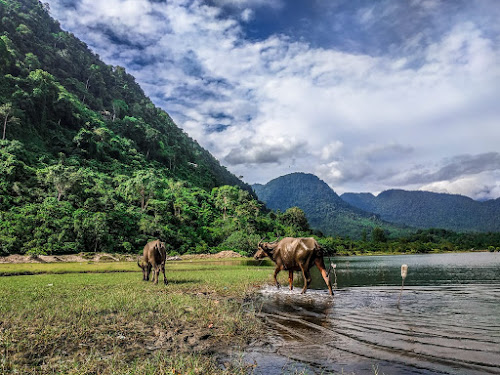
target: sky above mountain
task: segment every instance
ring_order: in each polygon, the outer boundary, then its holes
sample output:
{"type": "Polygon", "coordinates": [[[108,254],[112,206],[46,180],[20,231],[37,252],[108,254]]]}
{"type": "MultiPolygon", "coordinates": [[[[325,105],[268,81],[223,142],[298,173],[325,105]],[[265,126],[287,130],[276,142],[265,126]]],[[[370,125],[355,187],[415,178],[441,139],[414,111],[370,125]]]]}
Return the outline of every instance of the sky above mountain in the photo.
{"type": "Polygon", "coordinates": [[[61,22],[62,27],[84,41],[107,63],[123,66],[133,75],[156,104],[166,110],[178,124],[233,172],[249,183],[264,183],[278,176],[294,172],[314,173],[328,183],[337,193],[369,191],[374,193],[391,188],[418,189],[461,194],[477,199],[500,198],[500,2],[496,0],[379,0],[171,0],[49,0],[52,16],[61,22]]]}

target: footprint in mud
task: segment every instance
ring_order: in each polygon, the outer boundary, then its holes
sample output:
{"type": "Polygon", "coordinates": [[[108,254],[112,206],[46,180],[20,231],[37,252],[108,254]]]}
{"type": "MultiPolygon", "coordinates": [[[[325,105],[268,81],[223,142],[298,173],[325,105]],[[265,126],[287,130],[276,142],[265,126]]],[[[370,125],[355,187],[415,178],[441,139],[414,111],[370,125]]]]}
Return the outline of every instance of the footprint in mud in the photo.
{"type": "Polygon", "coordinates": [[[212,334],[202,330],[194,328],[190,329],[183,329],[179,328],[175,329],[163,329],[159,327],[156,327],[153,332],[154,336],[154,341],[148,348],[149,350],[166,349],[172,349],[184,351],[190,351],[201,352],[209,349],[211,345],[209,340],[212,336],[212,334]]]}

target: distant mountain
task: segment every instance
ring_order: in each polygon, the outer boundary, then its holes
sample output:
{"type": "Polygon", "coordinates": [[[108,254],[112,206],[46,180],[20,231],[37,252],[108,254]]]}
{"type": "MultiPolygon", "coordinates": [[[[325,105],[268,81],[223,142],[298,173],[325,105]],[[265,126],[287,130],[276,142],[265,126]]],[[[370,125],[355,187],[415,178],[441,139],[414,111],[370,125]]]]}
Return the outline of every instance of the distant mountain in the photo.
{"type": "Polygon", "coordinates": [[[369,193],[345,193],[340,197],[346,202],[360,209],[377,214],[384,220],[419,228],[441,228],[455,231],[500,232],[500,199],[479,202],[465,196],[419,191],[389,190],[381,193],[377,196],[369,193]]]}
{"type": "Polygon", "coordinates": [[[302,173],[293,173],[275,179],[264,185],[256,184],[252,186],[259,199],[267,204],[265,205],[272,209],[278,209],[283,211],[291,207],[297,206],[304,211],[312,228],[317,229],[328,235],[348,236],[354,239],[362,238],[364,232],[369,236],[371,229],[378,226],[396,235],[402,234],[408,231],[400,227],[392,225],[381,220],[376,215],[368,213],[345,202],[324,182],[314,175],[302,173]]]}

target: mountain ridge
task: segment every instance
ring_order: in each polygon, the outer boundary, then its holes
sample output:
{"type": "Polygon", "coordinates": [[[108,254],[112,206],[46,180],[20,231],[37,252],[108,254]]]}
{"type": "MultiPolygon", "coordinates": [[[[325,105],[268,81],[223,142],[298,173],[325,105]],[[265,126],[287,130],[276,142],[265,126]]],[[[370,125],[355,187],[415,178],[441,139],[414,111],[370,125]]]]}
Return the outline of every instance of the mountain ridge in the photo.
{"type": "Polygon", "coordinates": [[[380,193],[376,196],[370,193],[345,193],[340,196],[346,202],[363,210],[375,213],[385,220],[422,229],[427,228],[439,228],[461,232],[465,231],[480,232],[500,232],[500,198],[480,202],[466,196],[456,194],[438,193],[426,191],[410,191],[399,189],[390,189],[380,193]]]}
{"type": "Polygon", "coordinates": [[[389,232],[401,234],[407,231],[400,226],[392,225],[382,220],[377,215],[364,211],[345,202],[323,181],[313,174],[305,173],[292,173],[272,180],[265,184],[252,184],[254,191],[260,200],[266,203],[266,206],[272,209],[278,209],[283,211],[291,207],[296,206],[303,210],[312,228],[320,230],[323,234],[346,236],[353,238],[361,238],[368,235],[368,231],[376,227],[382,227],[389,232]]]}

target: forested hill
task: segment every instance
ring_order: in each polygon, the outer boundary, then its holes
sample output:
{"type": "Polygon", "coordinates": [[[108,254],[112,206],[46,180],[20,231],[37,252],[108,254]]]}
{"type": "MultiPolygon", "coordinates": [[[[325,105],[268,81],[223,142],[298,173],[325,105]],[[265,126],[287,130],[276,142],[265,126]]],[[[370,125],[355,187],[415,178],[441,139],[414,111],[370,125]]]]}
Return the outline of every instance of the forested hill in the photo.
{"type": "Polygon", "coordinates": [[[159,238],[167,242],[169,252],[205,252],[231,248],[251,253],[260,237],[279,234],[300,235],[286,217],[282,218],[263,213],[250,188],[221,166],[216,159],[179,129],[167,113],[154,105],[124,68],[108,66],[82,42],[59,27],[59,23],[50,17],[46,6],[36,0],[0,0],[0,254],[19,253],[43,254],[90,251],[139,252],[148,239],[159,238]]]}
{"type": "Polygon", "coordinates": [[[500,199],[479,202],[465,196],[419,191],[389,190],[381,193],[376,197],[369,193],[345,193],[340,197],[346,202],[363,210],[375,213],[385,220],[420,228],[441,228],[461,232],[465,231],[486,232],[500,232],[500,199]]]}
{"type": "Polygon", "coordinates": [[[45,155],[45,161],[56,158],[60,152],[68,157],[76,156],[86,161],[95,160],[113,170],[119,162],[131,168],[146,166],[159,169],[168,176],[188,181],[199,187],[210,188],[226,184],[242,186],[250,192],[250,188],[221,166],[215,158],[184,133],[172,120],[166,112],[156,107],[144,93],[133,77],[125,72],[125,68],[106,65],[82,42],[69,33],[62,31],[58,22],[52,19],[42,4],[36,0],[0,0],[1,35],[0,40],[0,52],[2,121],[8,115],[5,138],[9,140],[20,140],[26,150],[45,155]]]}
{"type": "Polygon", "coordinates": [[[275,179],[264,185],[258,184],[252,185],[259,199],[266,203],[267,207],[274,209],[285,210],[295,206],[303,210],[312,228],[317,229],[327,235],[348,236],[353,239],[371,238],[371,231],[378,226],[394,236],[399,236],[410,232],[406,229],[388,223],[381,220],[375,215],[364,211],[346,203],[324,182],[314,175],[302,173],[293,173],[275,179]]]}

